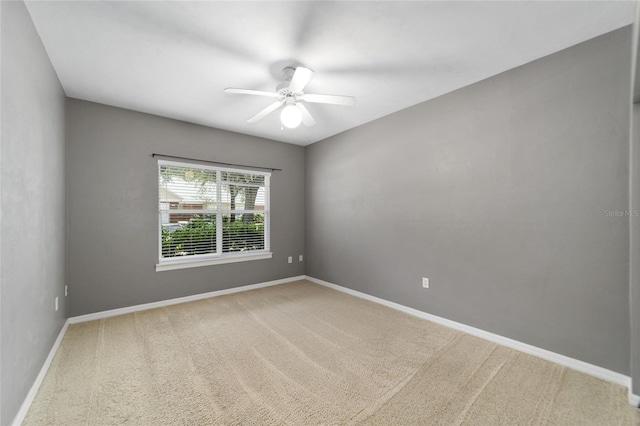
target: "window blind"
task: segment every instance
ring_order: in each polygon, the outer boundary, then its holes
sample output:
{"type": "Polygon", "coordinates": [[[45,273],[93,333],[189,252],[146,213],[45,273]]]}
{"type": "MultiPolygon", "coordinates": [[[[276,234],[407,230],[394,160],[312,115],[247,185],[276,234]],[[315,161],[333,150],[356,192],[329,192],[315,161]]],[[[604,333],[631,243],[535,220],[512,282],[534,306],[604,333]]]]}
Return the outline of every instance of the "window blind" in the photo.
{"type": "Polygon", "coordinates": [[[269,251],[269,205],[270,173],[160,160],[158,164],[159,176],[159,213],[160,263],[189,259],[192,260],[231,256],[240,256],[269,251]]]}

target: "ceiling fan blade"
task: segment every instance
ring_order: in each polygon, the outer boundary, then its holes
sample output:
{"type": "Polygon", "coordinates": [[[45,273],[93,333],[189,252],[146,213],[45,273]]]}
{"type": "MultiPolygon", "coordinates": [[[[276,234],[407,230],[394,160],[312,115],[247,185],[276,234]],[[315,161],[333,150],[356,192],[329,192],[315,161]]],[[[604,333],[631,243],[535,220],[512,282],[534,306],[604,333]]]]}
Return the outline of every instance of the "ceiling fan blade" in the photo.
{"type": "Polygon", "coordinates": [[[296,67],[294,74],[288,87],[290,91],[294,93],[300,93],[303,89],[308,83],[313,73],[313,71],[307,68],[303,67],[296,67]]]}
{"type": "Polygon", "coordinates": [[[246,121],[249,123],[253,123],[263,118],[270,113],[274,111],[278,108],[284,104],[284,101],[278,101],[273,103],[256,114],[246,121]]]}
{"type": "Polygon", "coordinates": [[[232,88],[225,88],[224,91],[225,93],[240,94],[255,95],[271,97],[278,98],[280,95],[276,92],[271,92],[252,90],[248,89],[232,88]]]}
{"type": "Polygon", "coordinates": [[[316,94],[304,94],[303,99],[304,101],[314,103],[320,103],[341,105],[348,106],[354,106],[356,101],[355,97],[349,96],[330,95],[316,94]]]}
{"type": "Polygon", "coordinates": [[[300,103],[295,104],[297,108],[301,113],[302,122],[303,122],[306,127],[310,127],[315,126],[316,122],[307,109],[304,105],[300,103]]]}

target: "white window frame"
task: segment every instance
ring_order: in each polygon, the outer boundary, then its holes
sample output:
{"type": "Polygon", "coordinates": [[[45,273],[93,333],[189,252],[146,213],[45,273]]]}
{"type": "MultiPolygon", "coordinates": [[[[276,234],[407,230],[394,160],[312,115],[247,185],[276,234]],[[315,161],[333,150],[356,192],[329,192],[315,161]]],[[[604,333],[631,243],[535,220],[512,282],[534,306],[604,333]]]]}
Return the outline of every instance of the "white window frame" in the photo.
{"type": "MultiPolygon", "coordinates": [[[[216,243],[217,253],[202,254],[196,255],[162,258],[162,213],[161,204],[162,200],[158,197],[157,205],[158,237],[158,262],[156,266],[156,271],[162,271],[205,266],[266,259],[273,258],[270,249],[270,181],[271,173],[246,169],[223,167],[193,163],[162,160],[158,160],[157,169],[158,191],[155,193],[160,194],[160,176],[161,166],[166,165],[207,169],[216,171],[217,175],[217,208],[211,214],[216,214],[216,243]],[[264,219],[264,249],[241,253],[223,253],[223,224],[222,215],[232,213],[241,214],[245,211],[237,209],[222,209],[221,191],[222,193],[221,178],[221,172],[230,172],[261,175],[265,176],[264,190],[265,194],[264,219]]],[[[176,210],[176,212],[190,213],[188,210],[176,210]]]]}

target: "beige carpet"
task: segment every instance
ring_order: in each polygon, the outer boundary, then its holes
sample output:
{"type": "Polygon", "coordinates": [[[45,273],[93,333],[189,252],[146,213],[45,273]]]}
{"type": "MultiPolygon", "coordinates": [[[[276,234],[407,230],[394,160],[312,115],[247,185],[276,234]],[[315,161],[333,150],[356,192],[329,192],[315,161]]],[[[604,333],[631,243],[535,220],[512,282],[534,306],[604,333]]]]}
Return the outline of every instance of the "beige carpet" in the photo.
{"type": "Polygon", "coordinates": [[[163,425],[263,424],[328,425],[344,424],[415,425],[518,425],[527,424],[580,425],[640,425],[640,411],[627,404],[626,389],[537,358],[305,281],[282,285],[70,326],[25,420],[24,425],[163,425]]]}

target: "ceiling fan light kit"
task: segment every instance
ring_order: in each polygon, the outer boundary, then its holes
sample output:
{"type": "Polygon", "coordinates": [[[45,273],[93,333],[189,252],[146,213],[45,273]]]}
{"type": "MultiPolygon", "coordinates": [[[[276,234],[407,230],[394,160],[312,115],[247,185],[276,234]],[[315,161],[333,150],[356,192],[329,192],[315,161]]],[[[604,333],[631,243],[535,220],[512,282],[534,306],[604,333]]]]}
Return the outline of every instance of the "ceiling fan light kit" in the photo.
{"type": "Polygon", "coordinates": [[[281,118],[281,122],[285,127],[290,128],[295,128],[299,126],[302,121],[302,115],[300,111],[296,107],[293,103],[285,106],[281,113],[280,118],[281,118]]]}
{"type": "Polygon", "coordinates": [[[225,93],[236,94],[244,94],[278,98],[278,101],[271,104],[247,120],[250,124],[256,122],[284,105],[283,109],[280,115],[280,119],[283,126],[292,129],[298,127],[302,122],[307,127],[315,126],[316,122],[302,102],[317,103],[350,106],[355,105],[355,98],[350,96],[311,94],[305,94],[303,90],[310,80],[313,73],[311,69],[303,67],[285,67],[282,71],[283,78],[288,84],[284,83],[278,86],[278,90],[274,92],[260,91],[248,89],[228,88],[224,89],[225,93]]]}

